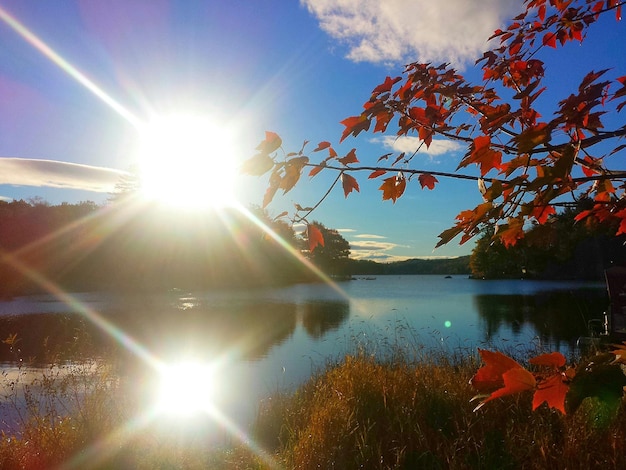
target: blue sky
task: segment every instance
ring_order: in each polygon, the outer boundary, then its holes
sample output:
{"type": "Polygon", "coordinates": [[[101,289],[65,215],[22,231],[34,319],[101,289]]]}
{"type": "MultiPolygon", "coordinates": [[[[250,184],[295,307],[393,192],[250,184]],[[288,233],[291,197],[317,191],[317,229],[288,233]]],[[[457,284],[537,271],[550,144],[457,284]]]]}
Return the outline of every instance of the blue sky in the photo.
{"type": "MultiPolygon", "coordinates": [[[[520,7],[515,0],[449,0],[440,3],[427,0],[310,0],[294,1],[260,0],[203,1],[145,0],[69,1],[1,0],[0,5],[0,196],[6,199],[42,197],[52,203],[88,200],[103,202],[121,173],[135,165],[138,136],[133,120],[146,120],[152,113],[191,112],[208,114],[235,127],[240,160],[250,157],[268,129],[282,135],[286,151],[298,150],[304,140],[338,142],[343,127],[338,122],[359,112],[372,89],[388,75],[401,74],[401,64],[415,60],[450,61],[465,69],[470,79],[478,76],[470,66],[486,47],[485,39],[520,7]]],[[[351,242],[354,255],[383,261],[411,257],[463,255],[471,251],[472,243],[459,247],[455,241],[433,252],[439,233],[453,224],[456,213],[481,201],[474,183],[441,180],[435,191],[423,190],[414,182],[394,205],[381,199],[378,182],[360,177],[361,192],[346,199],[338,187],[312,217],[338,230],[351,242]]],[[[568,78],[578,82],[590,68],[625,67],[624,25],[612,19],[592,30],[589,46],[572,45],[553,54],[558,74],[548,79],[567,96],[568,78]]],[[[331,176],[323,174],[277,200],[268,210],[275,215],[295,204],[312,205],[324,192],[331,176]]],[[[418,164],[424,170],[453,171],[464,151],[447,142],[436,142],[418,164]]],[[[371,135],[347,140],[337,150],[357,147],[360,161],[372,163],[391,146],[388,136],[371,135]]],[[[265,180],[246,178],[238,191],[243,202],[261,202],[265,180]]]]}

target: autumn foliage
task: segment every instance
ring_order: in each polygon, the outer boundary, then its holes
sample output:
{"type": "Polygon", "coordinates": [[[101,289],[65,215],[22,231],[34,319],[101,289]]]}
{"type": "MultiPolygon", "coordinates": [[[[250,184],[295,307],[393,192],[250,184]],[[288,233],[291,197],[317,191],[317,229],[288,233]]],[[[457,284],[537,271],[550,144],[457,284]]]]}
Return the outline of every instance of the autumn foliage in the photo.
{"type": "Polygon", "coordinates": [[[529,359],[529,364],[535,368],[531,371],[525,368],[516,361],[501,353],[479,349],[480,356],[484,364],[469,382],[480,394],[473,399],[481,401],[475,410],[479,409],[486,403],[497,398],[528,391],[533,393],[532,407],[533,411],[543,404],[564,414],[575,411],[586,398],[595,397],[610,407],[616,408],[622,400],[626,384],[626,376],[621,369],[626,362],[626,341],[620,345],[616,345],[611,352],[597,355],[575,367],[566,365],[566,358],[559,352],[546,353],[529,359]]]}
{"type": "MultiPolygon", "coordinates": [[[[324,170],[338,173],[329,191],[340,181],[345,197],[360,190],[355,173],[366,171],[369,178],[381,179],[382,198],[394,202],[406,192],[408,181],[416,177],[422,189],[434,189],[441,177],[475,180],[484,202],[457,215],[454,225],[440,234],[438,247],[460,236],[460,243],[466,242],[488,226],[496,226],[495,237],[508,247],[524,237],[524,228],[528,222],[544,224],[559,206],[575,203],[582,198],[593,201],[593,206],[579,214],[577,221],[617,222],[617,234],[626,233],[626,171],[619,168],[618,156],[623,154],[626,144],[620,142],[626,135],[626,128],[620,113],[626,105],[626,76],[620,63],[612,70],[589,70],[576,88],[559,97],[560,90],[550,90],[553,108],[547,107],[544,99],[548,86],[545,79],[547,65],[541,58],[544,51],[584,42],[601,15],[613,15],[620,21],[623,2],[616,0],[525,0],[523,11],[504,29],[496,31],[491,38],[492,47],[475,63],[482,71],[482,81],[473,84],[448,64],[410,63],[401,75],[387,78],[373,90],[360,113],[340,121],[344,127],[339,143],[366,132],[416,136],[419,142],[413,153],[389,153],[379,156],[374,164],[362,164],[355,148],[341,156],[329,141],[322,141],[308,153],[307,141],[300,150],[277,156],[282,143],[278,134],[268,132],[256,155],[245,163],[244,172],[256,175],[270,173],[268,188],[263,202],[267,205],[278,191],[289,192],[304,174],[313,177],[324,170]],[[435,138],[455,141],[467,149],[454,174],[421,170],[417,165],[423,148],[428,148],[435,138]],[[313,160],[312,154],[321,154],[322,158],[313,160]]],[[[311,207],[296,209],[293,220],[301,223],[320,202],[311,207]]]]}

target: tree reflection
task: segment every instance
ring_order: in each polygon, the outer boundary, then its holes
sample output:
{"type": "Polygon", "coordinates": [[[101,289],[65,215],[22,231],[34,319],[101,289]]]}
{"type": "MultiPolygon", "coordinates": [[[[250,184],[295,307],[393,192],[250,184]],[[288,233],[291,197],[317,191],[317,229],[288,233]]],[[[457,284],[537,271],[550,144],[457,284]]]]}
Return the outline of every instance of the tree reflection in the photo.
{"type": "MultiPolygon", "coordinates": [[[[200,305],[183,311],[175,305],[163,305],[157,307],[148,301],[144,308],[133,305],[107,312],[104,316],[118,330],[140,344],[157,357],[188,354],[200,357],[209,357],[226,352],[237,358],[256,359],[263,357],[275,346],[282,343],[293,334],[296,324],[296,305],[291,303],[266,303],[233,305],[229,307],[200,305]]],[[[18,359],[27,360],[34,364],[41,364],[62,360],[80,361],[105,356],[122,361],[129,359],[123,340],[119,342],[78,314],[35,314],[0,317],[0,330],[9,334],[16,333],[20,341],[12,352],[7,344],[0,348],[0,362],[13,362],[18,359]]]]}
{"type": "Polygon", "coordinates": [[[110,344],[97,327],[77,314],[41,313],[10,316],[0,316],[0,340],[5,340],[8,335],[17,334],[17,342],[12,346],[0,342],[0,362],[6,363],[23,362],[36,366],[54,363],[79,360],[85,358],[93,358],[102,356],[109,348],[110,344]]]}
{"type": "Polygon", "coordinates": [[[474,295],[474,303],[479,316],[483,323],[481,329],[484,334],[484,339],[488,341],[497,336],[502,327],[509,328],[514,336],[518,336],[521,332],[525,325],[530,325],[542,341],[550,342],[558,346],[563,342],[571,343],[581,336],[588,335],[587,322],[593,318],[598,318],[606,308],[607,302],[606,294],[601,289],[585,289],[573,291],[554,291],[540,292],[533,295],[474,295]]]}
{"type": "Polygon", "coordinates": [[[302,322],[303,326],[307,333],[313,338],[318,339],[324,336],[328,332],[337,329],[349,318],[350,312],[350,307],[348,302],[344,301],[317,301],[315,302],[309,302],[300,307],[303,309],[302,322]]]}

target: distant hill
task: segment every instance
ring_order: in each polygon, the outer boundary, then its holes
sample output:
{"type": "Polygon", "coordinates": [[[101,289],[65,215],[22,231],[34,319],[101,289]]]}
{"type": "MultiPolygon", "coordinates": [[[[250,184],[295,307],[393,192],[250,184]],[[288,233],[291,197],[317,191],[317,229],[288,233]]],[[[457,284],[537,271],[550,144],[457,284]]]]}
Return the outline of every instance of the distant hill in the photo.
{"type": "Polygon", "coordinates": [[[469,263],[470,255],[452,258],[420,259],[410,259],[403,261],[384,263],[380,263],[368,260],[350,260],[349,270],[351,275],[369,275],[378,274],[382,275],[387,274],[393,275],[410,274],[439,274],[443,275],[454,274],[471,274],[469,263]]]}

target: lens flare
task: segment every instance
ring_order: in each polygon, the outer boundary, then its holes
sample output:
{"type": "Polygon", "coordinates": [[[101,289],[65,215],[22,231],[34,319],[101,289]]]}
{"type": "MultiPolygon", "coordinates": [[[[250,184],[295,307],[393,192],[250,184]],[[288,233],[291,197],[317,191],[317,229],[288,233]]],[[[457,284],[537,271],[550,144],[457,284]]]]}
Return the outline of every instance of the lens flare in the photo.
{"type": "Polygon", "coordinates": [[[179,417],[192,415],[201,412],[207,412],[211,410],[213,405],[212,401],[215,392],[214,375],[213,368],[209,365],[198,362],[188,361],[176,364],[163,366],[160,371],[160,381],[156,406],[157,411],[174,415],[179,417]]]}

